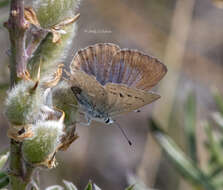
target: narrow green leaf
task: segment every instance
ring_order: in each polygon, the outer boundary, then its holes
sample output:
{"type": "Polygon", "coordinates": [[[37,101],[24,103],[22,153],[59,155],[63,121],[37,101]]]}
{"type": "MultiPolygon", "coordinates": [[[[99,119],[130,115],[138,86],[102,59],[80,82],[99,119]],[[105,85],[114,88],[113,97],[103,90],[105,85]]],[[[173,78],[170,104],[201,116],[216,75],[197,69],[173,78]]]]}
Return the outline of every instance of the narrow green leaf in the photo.
{"type": "Polygon", "coordinates": [[[217,166],[211,170],[209,176],[210,179],[215,178],[220,175],[222,174],[222,168],[218,166],[217,166]]]}
{"type": "Polygon", "coordinates": [[[64,185],[65,183],[65,189],[68,190],[78,190],[76,186],[71,182],[64,180],[63,181],[64,185]]]}
{"type": "Polygon", "coordinates": [[[223,116],[218,112],[216,112],[212,114],[212,118],[214,121],[223,132],[223,116]]]}
{"type": "Polygon", "coordinates": [[[126,190],[134,190],[134,188],[135,184],[134,184],[130,186],[125,189],[126,190]]]}
{"type": "Polygon", "coordinates": [[[0,169],[2,169],[2,168],[5,164],[8,159],[9,155],[9,153],[10,152],[6,151],[0,154],[0,169]]]}
{"type": "Polygon", "coordinates": [[[85,190],[93,190],[93,186],[91,181],[90,180],[88,184],[85,188],[85,190]]]}
{"type": "Polygon", "coordinates": [[[206,190],[215,190],[215,188],[211,181],[208,179],[207,175],[198,168],[192,160],[188,158],[185,154],[176,144],[161,128],[159,128],[157,124],[151,118],[150,123],[150,127],[152,131],[154,137],[159,144],[162,148],[173,165],[181,175],[182,175],[188,180],[194,184],[198,185],[202,185],[206,190]]]}
{"type": "Polygon", "coordinates": [[[189,94],[185,104],[185,114],[184,121],[185,129],[188,145],[189,153],[192,160],[196,163],[197,163],[197,158],[196,141],[196,98],[194,94],[192,93],[190,94],[189,94]]]}
{"type": "Polygon", "coordinates": [[[205,125],[205,130],[208,140],[208,149],[210,153],[210,157],[215,161],[213,162],[215,165],[219,165],[217,166],[221,168],[223,167],[223,157],[221,143],[218,139],[216,139],[213,133],[212,129],[207,122],[206,124],[205,122],[204,127],[205,125]]]}
{"type": "Polygon", "coordinates": [[[1,172],[0,175],[0,189],[6,187],[9,183],[9,178],[7,174],[3,172],[1,172]]]}
{"type": "Polygon", "coordinates": [[[223,100],[222,96],[218,90],[216,88],[213,93],[216,104],[221,114],[223,115],[223,100]]]}
{"type": "Polygon", "coordinates": [[[86,190],[101,190],[99,187],[90,180],[88,184],[85,189],[86,190]]]}
{"type": "Polygon", "coordinates": [[[50,186],[45,189],[46,190],[63,190],[65,189],[61,186],[57,185],[52,185],[54,186],[50,186]]]}

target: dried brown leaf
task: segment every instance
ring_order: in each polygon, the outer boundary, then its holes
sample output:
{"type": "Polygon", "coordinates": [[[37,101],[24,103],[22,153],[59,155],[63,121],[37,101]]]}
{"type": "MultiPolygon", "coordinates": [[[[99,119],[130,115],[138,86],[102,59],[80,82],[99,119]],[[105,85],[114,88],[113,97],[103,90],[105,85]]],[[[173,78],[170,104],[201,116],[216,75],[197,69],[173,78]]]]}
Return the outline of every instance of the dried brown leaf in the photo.
{"type": "Polygon", "coordinates": [[[24,11],[24,15],[26,20],[30,23],[36,26],[40,26],[40,25],[35,12],[33,8],[31,7],[26,7],[24,11]]]}
{"type": "Polygon", "coordinates": [[[56,71],[52,76],[52,78],[44,82],[44,87],[49,88],[51,88],[57,85],[60,80],[61,79],[63,70],[64,64],[60,64],[56,67],[58,67],[56,71]]]}
{"type": "Polygon", "coordinates": [[[59,23],[53,26],[52,29],[56,30],[60,30],[64,28],[64,27],[73,23],[80,17],[80,14],[78,14],[73,17],[69,17],[65,19],[59,23]]]}
{"type": "Polygon", "coordinates": [[[15,140],[16,141],[22,142],[24,139],[33,137],[34,133],[33,135],[32,129],[30,125],[14,125],[10,126],[10,127],[7,132],[7,136],[10,138],[15,140]]]}

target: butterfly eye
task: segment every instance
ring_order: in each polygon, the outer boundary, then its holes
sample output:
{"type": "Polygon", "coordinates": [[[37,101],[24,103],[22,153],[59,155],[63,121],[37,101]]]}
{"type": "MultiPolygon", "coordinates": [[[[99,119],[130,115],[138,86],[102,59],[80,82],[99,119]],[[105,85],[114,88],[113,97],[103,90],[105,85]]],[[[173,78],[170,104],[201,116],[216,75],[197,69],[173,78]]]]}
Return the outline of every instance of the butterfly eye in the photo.
{"type": "Polygon", "coordinates": [[[105,121],[106,124],[110,123],[110,119],[108,117],[105,121]]]}

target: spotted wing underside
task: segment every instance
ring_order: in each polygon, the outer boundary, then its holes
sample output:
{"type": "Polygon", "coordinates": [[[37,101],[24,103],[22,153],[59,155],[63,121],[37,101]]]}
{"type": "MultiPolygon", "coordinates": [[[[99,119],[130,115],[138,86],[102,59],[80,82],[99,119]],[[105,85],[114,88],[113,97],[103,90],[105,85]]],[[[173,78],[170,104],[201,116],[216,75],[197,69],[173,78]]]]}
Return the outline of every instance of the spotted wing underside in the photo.
{"type": "Polygon", "coordinates": [[[105,108],[108,112],[110,116],[114,116],[120,114],[130,112],[138,109],[160,98],[161,97],[157,94],[149,92],[146,92],[142,90],[127,87],[126,85],[108,83],[105,87],[106,94],[107,98],[106,103],[106,108],[105,108]]]}

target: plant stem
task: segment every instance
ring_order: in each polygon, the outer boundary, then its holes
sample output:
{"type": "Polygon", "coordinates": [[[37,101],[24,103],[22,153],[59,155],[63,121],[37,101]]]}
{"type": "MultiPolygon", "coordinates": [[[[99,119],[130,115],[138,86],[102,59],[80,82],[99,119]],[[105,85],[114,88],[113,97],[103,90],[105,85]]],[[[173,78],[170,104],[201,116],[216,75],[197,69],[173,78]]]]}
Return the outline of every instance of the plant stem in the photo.
{"type": "MultiPolygon", "coordinates": [[[[25,47],[26,35],[26,30],[28,29],[29,25],[24,17],[24,0],[11,0],[10,16],[8,20],[5,24],[5,26],[8,30],[11,44],[10,70],[10,86],[13,87],[17,83],[19,78],[25,75],[28,58],[25,47]]],[[[30,180],[32,173],[33,169],[25,164],[23,159],[21,150],[22,144],[21,142],[17,142],[11,138],[10,147],[10,153],[9,172],[10,182],[12,190],[25,190],[30,180]]]]}
{"type": "Polygon", "coordinates": [[[24,15],[24,0],[11,0],[11,4],[9,20],[5,23],[5,27],[8,29],[10,38],[11,46],[11,54],[12,54],[10,63],[11,81],[11,87],[18,79],[18,77],[20,77],[24,76],[28,59],[28,57],[26,53],[25,45],[26,31],[28,29],[29,25],[27,21],[25,20],[24,15]]]}

